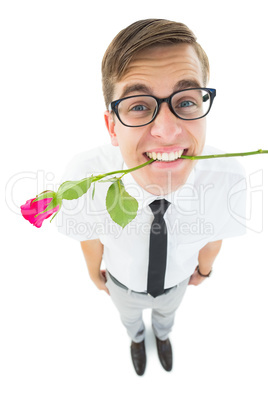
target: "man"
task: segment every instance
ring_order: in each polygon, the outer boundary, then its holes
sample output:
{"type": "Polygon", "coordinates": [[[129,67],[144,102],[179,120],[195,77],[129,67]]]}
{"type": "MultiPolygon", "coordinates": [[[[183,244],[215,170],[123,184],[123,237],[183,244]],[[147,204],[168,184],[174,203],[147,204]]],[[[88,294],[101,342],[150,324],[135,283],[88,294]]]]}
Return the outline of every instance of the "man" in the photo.
{"type": "MultiPolygon", "coordinates": [[[[199,285],[210,275],[213,263],[220,249],[223,238],[243,234],[245,228],[234,219],[236,212],[243,216],[244,204],[244,195],[239,186],[243,176],[243,171],[236,161],[214,160],[199,161],[180,159],[180,155],[200,155],[204,150],[206,130],[206,116],[210,110],[216,91],[206,88],[209,72],[208,59],[192,32],[183,24],[165,20],[151,19],[136,22],[119,33],[110,44],[104,56],[102,67],[104,96],[106,104],[105,121],[111,140],[111,145],[94,150],[76,158],[67,171],[66,180],[79,179],[89,174],[137,166],[152,158],[156,161],[122,178],[126,188],[139,202],[137,217],[122,230],[113,222],[106,211],[105,198],[107,187],[106,183],[96,184],[96,193],[93,201],[90,192],[85,196],[75,213],[72,205],[62,209],[60,230],[80,241],[91,279],[99,289],[108,293],[119,311],[121,319],[131,339],[131,355],[136,374],[143,375],[146,367],[145,330],[141,312],[146,308],[152,308],[152,325],[155,336],[159,358],[164,370],[171,371],[173,362],[172,350],[169,334],[172,328],[176,311],[189,284],[199,285]],[[106,265],[106,271],[100,270],[103,258],[106,265]]],[[[206,148],[206,154],[213,152],[206,148]]]]}

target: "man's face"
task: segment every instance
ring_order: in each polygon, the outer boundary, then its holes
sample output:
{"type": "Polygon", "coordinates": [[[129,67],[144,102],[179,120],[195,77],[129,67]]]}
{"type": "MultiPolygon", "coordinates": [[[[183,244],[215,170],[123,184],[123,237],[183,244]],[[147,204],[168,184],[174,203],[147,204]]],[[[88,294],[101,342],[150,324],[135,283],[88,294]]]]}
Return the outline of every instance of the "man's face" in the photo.
{"type": "MultiPolygon", "coordinates": [[[[147,154],[152,152],[159,153],[168,153],[183,150],[183,154],[198,155],[202,152],[205,141],[206,122],[205,118],[191,121],[180,120],[170,110],[167,103],[163,103],[155,120],[146,126],[133,128],[124,126],[113,113],[105,112],[106,125],[110,135],[112,144],[119,147],[126,165],[131,168],[143,163],[149,159],[147,154]]],[[[166,98],[176,91],[193,87],[203,87],[201,64],[193,47],[187,44],[179,44],[165,47],[157,47],[140,52],[130,64],[124,76],[115,86],[113,100],[132,95],[153,95],[159,98],[166,98]]],[[[172,162],[156,161],[147,166],[132,173],[134,178],[144,189],[153,194],[162,195],[174,191],[185,183],[196,162],[184,159],[178,159],[172,162]]]]}

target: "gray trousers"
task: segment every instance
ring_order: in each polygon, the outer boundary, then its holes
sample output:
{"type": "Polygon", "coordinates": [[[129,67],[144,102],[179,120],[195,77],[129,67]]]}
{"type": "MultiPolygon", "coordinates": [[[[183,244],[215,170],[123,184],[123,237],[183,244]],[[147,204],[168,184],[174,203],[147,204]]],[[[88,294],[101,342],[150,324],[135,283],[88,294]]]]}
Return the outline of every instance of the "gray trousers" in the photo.
{"type": "Polygon", "coordinates": [[[155,298],[147,294],[143,294],[124,289],[113,282],[107,271],[106,272],[107,280],[106,285],[109,290],[112,300],[119,312],[121,320],[126,328],[131,340],[138,343],[144,340],[145,336],[145,326],[142,317],[143,309],[152,308],[152,325],[153,331],[156,337],[161,340],[166,340],[173,326],[175,317],[175,313],[181,302],[187,288],[190,277],[173,288],[167,293],[155,298]]]}

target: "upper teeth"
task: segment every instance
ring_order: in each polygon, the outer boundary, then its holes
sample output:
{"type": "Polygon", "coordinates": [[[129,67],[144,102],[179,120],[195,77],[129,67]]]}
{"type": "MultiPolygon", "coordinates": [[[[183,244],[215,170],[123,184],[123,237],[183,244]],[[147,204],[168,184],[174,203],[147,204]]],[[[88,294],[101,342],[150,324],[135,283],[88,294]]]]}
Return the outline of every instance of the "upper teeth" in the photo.
{"type": "Polygon", "coordinates": [[[146,152],[146,154],[149,158],[153,158],[154,160],[167,161],[173,161],[181,157],[182,153],[183,153],[183,149],[175,152],[167,153],[146,152]]]}

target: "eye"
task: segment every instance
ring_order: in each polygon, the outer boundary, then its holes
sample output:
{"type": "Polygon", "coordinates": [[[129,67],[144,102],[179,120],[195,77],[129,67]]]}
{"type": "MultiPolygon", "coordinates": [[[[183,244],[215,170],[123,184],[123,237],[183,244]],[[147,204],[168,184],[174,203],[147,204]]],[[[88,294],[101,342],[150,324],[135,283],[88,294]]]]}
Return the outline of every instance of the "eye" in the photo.
{"type": "Polygon", "coordinates": [[[131,108],[130,107],[130,111],[134,111],[138,112],[140,111],[144,111],[148,109],[146,106],[142,105],[137,105],[135,106],[131,108]]]}
{"type": "Polygon", "coordinates": [[[178,108],[181,108],[193,106],[196,104],[194,102],[185,100],[186,101],[182,101],[179,105],[178,103],[178,108]]]}

